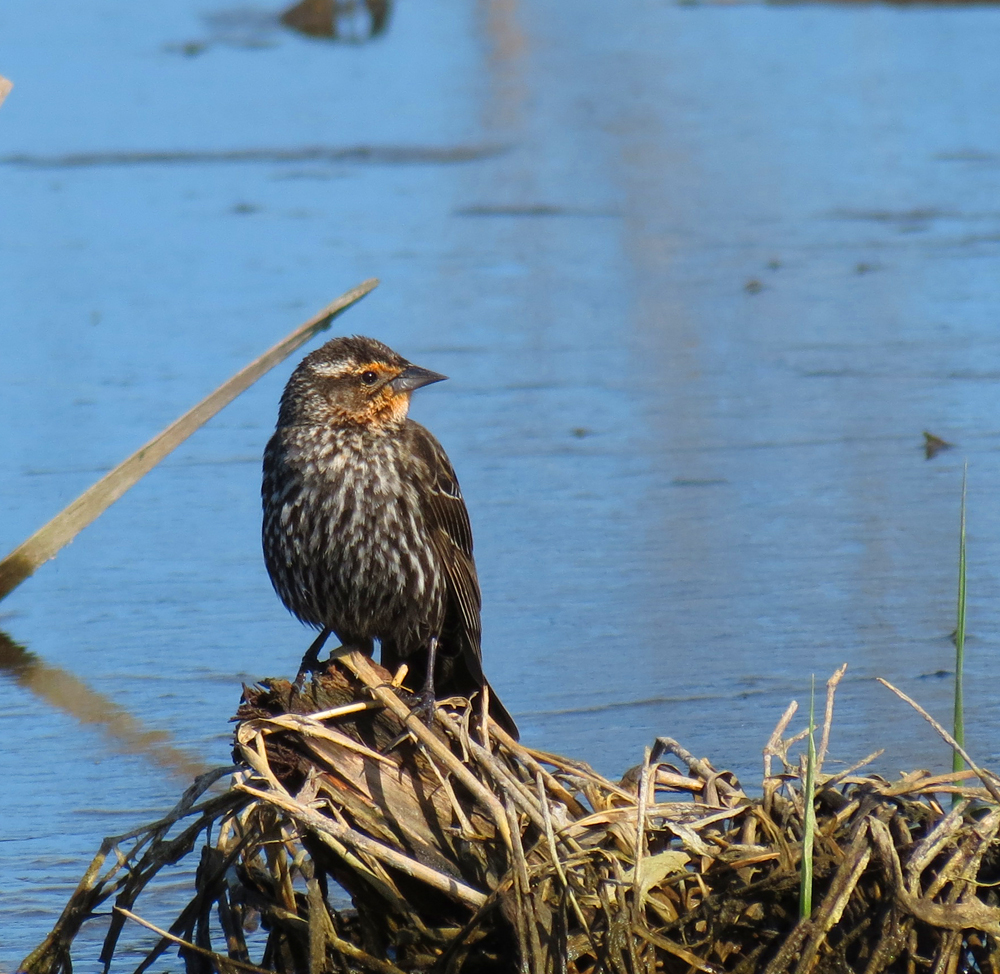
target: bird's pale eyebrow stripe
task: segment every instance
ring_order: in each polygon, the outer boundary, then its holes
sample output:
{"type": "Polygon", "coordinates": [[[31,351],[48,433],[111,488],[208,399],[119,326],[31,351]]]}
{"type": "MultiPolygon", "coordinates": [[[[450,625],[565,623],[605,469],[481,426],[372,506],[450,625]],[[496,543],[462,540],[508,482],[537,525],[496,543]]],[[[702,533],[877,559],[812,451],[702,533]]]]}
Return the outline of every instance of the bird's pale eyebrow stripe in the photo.
{"type": "Polygon", "coordinates": [[[312,372],[316,375],[323,378],[339,378],[355,372],[354,367],[339,363],[337,364],[317,364],[312,366],[312,372]]]}
{"type": "Polygon", "coordinates": [[[382,362],[353,362],[345,366],[343,362],[334,363],[329,363],[313,366],[313,375],[317,375],[323,379],[341,379],[348,375],[359,375],[363,372],[376,372],[380,375],[393,374],[394,370],[382,362]]]}
{"type": "Polygon", "coordinates": [[[349,375],[356,375],[366,371],[373,371],[379,373],[385,373],[390,371],[385,364],[376,362],[353,364],[335,363],[331,363],[314,365],[312,370],[315,375],[325,378],[339,378],[349,375]]]}

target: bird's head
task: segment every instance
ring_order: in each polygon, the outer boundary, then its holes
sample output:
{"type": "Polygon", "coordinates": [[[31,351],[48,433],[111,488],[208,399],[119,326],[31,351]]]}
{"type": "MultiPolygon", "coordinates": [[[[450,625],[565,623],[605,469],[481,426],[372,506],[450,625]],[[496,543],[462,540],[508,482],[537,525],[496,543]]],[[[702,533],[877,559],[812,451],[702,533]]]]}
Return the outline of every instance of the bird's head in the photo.
{"type": "Polygon", "coordinates": [[[367,337],[355,336],[333,339],[305,357],[293,373],[282,396],[278,426],[325,424],[352,424],[375,427],[398,424],[406,418],[411,393],[416,389],[448,377],[412,364],[381,342],[367,337]]]}

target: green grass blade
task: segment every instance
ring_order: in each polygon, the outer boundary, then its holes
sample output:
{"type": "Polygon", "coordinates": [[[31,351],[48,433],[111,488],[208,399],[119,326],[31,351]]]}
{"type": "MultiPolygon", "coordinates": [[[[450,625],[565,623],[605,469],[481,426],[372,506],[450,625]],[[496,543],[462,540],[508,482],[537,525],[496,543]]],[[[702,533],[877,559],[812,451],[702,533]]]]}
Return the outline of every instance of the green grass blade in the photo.
{"type": "MultiPolygon", "coordinates": [[[[957,621],[955,633],[955,675],[953,736],[960,746],[965,747],[964,730],[964,696],[963,692],[964,672],[964,648],[966,624],[966,511],[967,489],[967,462],[963,474],[960,516],[959,573],[958,586],[957,621]]],[[[964,762],[958,751],[953,751],[953,771],[964,771],[964,762]]]]}

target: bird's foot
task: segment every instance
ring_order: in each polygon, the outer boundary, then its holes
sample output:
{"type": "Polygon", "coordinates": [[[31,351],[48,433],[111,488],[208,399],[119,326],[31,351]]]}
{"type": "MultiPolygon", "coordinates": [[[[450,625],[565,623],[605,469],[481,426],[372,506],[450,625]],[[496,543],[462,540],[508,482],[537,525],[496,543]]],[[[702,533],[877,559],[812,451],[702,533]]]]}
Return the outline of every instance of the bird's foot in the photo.
{"type": "Polygon", "coordinates": [[[295,693],[302,693],[308,676],[321,671],[325,668],[325,664],[319,664],[318,661],[308,661],[303,659],[295,678],[293,682],[293,689],[295,693]]]}
{"type": "Polygon", "coordinates": [[[414,710],[424,721],[429,727],[433,725],[436,704],[435,681],[435,671],[439,639],[435,636],[429,639],[427,669],[425,679],[422,689],[417,695],[417,702],[414,710]]]}
{"type": "Polygon", "coordinates": [[[323,670],[327,664],[320,664],[318,660],[319,654],[322,649],[332,630],[328,628],[324,628],[316,639],[312,643],[303,657],[297,674],[292,686],[296,692],[301,692],[307,675],[323,670]]]}
{"type": "Polygon", "coordinates": [[[433,726],[437,701],[433,688],[425,685],[421,691],[415,695],[415,703],[411,711],[416,715],[429,727],[433,726]]]}

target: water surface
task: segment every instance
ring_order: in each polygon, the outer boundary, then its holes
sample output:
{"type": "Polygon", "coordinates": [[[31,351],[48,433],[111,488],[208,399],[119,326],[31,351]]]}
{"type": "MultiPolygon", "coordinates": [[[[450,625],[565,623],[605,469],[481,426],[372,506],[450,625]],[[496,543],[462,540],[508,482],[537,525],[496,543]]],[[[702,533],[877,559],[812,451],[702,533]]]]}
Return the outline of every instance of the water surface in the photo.
{"type": "MultiPolygon", "coordinates": [[[[344,330],[371,334],[452,380],[417,394],[413,413],[444,442],[460,475],[472,516],[483,588],[486,668],[529,743],[586,758],[609,775],[624,771],[662,733],[754,782],[763,745],[785,705],[846,660],[831,759],[851,762],[882,745],[881,771],[947,766],[949,757],[930,729],[873,682],[883,675],[947,718],[961,473],[969,460],[969,746],[980,762],[998,764],[997,725],[1000,430],[996,393],[1000,369],[1000,12],[990,8],[678,6],[658,0],[566,5],[549,0],[404,0],[366,44],[304,38],[280,26],[279,9],[184,3],[10,3],[0,11],[1,70],[18,84],[0,112],[0,379],[4,421],[0,428],[0,548],[11,549],[107,470],[248,361],[349,286],[377,274],[383,286],[340,320],[344,330]],[[926,461],[924,429],[957,445],[926,461]]],[[[259,557],[259,461],[290,361],[225,410],[0,606],[0,626],[18,648],[0,681],[0,812],[1,968],[10,969],[46,933],[102,838],[157,816],[177,798],[192,764],[225,762],[241,683],[292,672],[310,637],[274,598],[259,557]]],[[[96,946],[80,953],[78,970],[97,970],[96,946]]]]}

